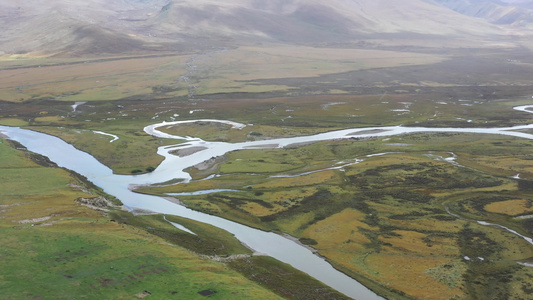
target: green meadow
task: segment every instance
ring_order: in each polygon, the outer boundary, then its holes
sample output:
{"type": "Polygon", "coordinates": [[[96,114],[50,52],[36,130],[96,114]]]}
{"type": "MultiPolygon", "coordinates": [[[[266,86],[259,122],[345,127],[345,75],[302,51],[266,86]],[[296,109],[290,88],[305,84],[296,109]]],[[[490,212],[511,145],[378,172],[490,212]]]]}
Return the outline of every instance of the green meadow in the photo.
{"type": "Polygon", "coordinates": [[[289,266],[278,262],[265,264],[262,257],[250,257],[251,252],[230,234],[215,227],[178,217],[157,215],[135,216],[110,204],[102,210],[95,210],[81,205],[77,199],[84,198],[95,198],[105,194],[79,176],[56,167],[40,156],[14,149],[16,145],[7,140],[0,140],[0,179],[6,188],[0,191],[0,245],[2,296],[7,299],[31,298],[50,299],[94,298],[121,299],[143,298],[149,296],[159,299],[202,299],[207,296],[217,299],[260,299],[301,298],[305,295],[336,295],[337,299],[345,297],[289,266]],[[297,277],[298,281],[283,284],[276,275],[279,270],[297,277]],[[181,231],[167,221],[176,222],[194,231],[197,235],[181,231]],[[261,279],[256,276],[257,272],[262,274],[261,279]]]}
{"type": "MultiPolygon", "coordinates": [[[[469,50],[418,50],[417,54],[391,46],[389,50],[359,50],[267,45],[243,47],[198,55],[116,58],[90,61],[46,59],[4,61],[0,108],[0,125],[19,126],[57,136],[93,156],[119,174],[149,173],[164,159],[156,153],[158,147],[183,141],[155,138],[143,132],[144,126],[172,120],[223,119],[247,124],[242,130],[207,121],[160,128],[167,133],[229,143],[306,135],[342,129],[381,126],[474,127],[499,127],[531,123],[531,114],[513,110],[512,106],[531,104],[530,64],[513,65],[513,73],[500,52],[488,50],[473,58],[469,50]]],[[[479,221],[498,224],[531,238],[532,234],[533,176],[532,141],[504,136],[448,133],[425,133],[384,138],[353,139],[292,146],[284,149],[251,149],[227,153],[206,169],[188,168],[192,182],[173,181],[143,188],[138,191],[158,195],[214,189],[230,189],[235,191],[176,197],[188,207],[268,231],[289,234],[325,257],[333,266],[389,299],[529,299],[533,291],[531,282],[533,249],[524,239],[502,228],[482,225],[479,221]]],[[[4,298],[82,298],[229,299],[343,299],[341,295],[284,264],[267,257],[253,255],[230,234],[208,225],[168,215],[135,215],[110,206],[103,212],[82,206],[76,199],[108,196],[79,176],[58,168],[44,158],[21,150],[0,138],[0,252],[2,293],[4,298]],[[178,223],[198,234],[194,235],[175,228],[168,221],[178,223]]],[[[509,49],[506,55],[523,53],[509,49]]]]}

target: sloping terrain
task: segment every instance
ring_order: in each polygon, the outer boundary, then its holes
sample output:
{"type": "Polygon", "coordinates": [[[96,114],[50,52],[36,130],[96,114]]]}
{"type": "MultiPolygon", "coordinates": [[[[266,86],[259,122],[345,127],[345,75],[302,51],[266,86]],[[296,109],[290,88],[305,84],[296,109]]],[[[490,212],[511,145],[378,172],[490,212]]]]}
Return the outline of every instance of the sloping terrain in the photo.
{"type": "Polygon", "coordinates": [[[479,34],[496,33],[497,29],[477,20],[464,17],[437,6],[414,0],[398,2],[382,1],[354,1],[336,0],[327,2],[312,0],[270,1],[266,4],[261,1],[250,0],[236,4],[236,2],[227,1],[172,1],[164,7],[156,19],[158,28],[163,32],[192,34],[196,36],[209,35],[225,35],[231,37],[251,37],[259,39],[269,39],[292,43],[304,42],[308,43],[359,38],[369,34],[382,33],[401,33],[405,32],[435,35],[479,34]]]}
{"type": "MultiPolygon", "coordinates": [[[[173,194],[221,190],[216,193],[176,196],[176,200],[194,209],[269,231],[289,234],[316,250],[338,268],[387,299],[530,299],[533,294],[533,249],[526,239],[488,223],[502,225],[530,238],[533,233],[533,141],[507,136],[442,132],[380,137],[381,126],[483,128],[531,124],[531,114],[510,108],[530,104],[533,88],[533,41],[526,17],[533,1],[517,0],[327,0],[25,0],[0,0],[0,125],[23,127],[56,136],[93,156],[118,174],[129,175],[152,172],[163,158],[156,149],[179,141],[157,138],[142,131],[145,125],[178,120],[203,120],[163,129],[165,133],[231,143],[303,136],[356,127],[350,140],[294,144],[281,149],[251,148],[216,157],[187,170],[194,179],[187,183],[171,180],[156,186],[142,187],[142,192],[169,197],[173,194]],[[229,120],[248,125],[240,130],[206,120],[229,120]]],[[[110,208],[107,217],[81,205],[101,202],[83,188],[87,183],[61,169],[40,167],[28,159],[20,146],[3,141],[0,134],[0,258],[4,298],[68,298],[129,298],[138,297],[194,299],[205,296],[217,299],[340,299],[335,293],[268,257],[251,255],[232,235],[190,220],[168,216],[169,220],[192,230],[198,237],[177,229],[160,215],[137,216],[110,208]],[[50,287],[63,289],[63,295],[50,291],[50,287]]],[[[182,147],[176,154],[205,150],[182,147]]]]}
{"type": "MultiPolygon", "coordinates": [[[[30,53],[34,55],[67,52],[73,55],[84,53],[90,53],[96,55],[103,53],[125,53],[142,50],[143,42],[125,34],[123,28],[115,26],[105,26],[105,24],[113,24],[112,20],[120,15],[120,11],[112,11],[92,9],[90,5],[83,6],[77,1],[66,1],[53,3],[37,1],[28,1],[21,3],[9,2],[0,4],[0,25],[3,29],[0,35],[0,54],[25,54],[30,53]]],[[[99,1],[90,1],[95,7],[99,1]]]]}
{"type": "Polygon", "coordinates": [[[464,15],[485,19],[492,23],[496,24],[515,25],[531,27],[533,24],[533,1],[527,0],[517,1],[509,0],[505,1],[491,0],[474,1],[470,0],[435,0],[427,2],[434,2],[440,4],[464,15]]]}
{"type": "Polygon", "coordinates": [[[216,46],[239,45],[256,41],[295,44],[343,43],[372,38],[377,34],[405,35],[410,34],[437,36],[441,38],[456,38],[460,36],[484,36],[504,33],[499,28],[479,19],[462,15],[442,6],[420,0],[410,0],[401,2],[357,0],[336,0],[325,2],[314,0],[267,1],[247,0],[238,2],[227,0],[219,1],[165,0],[149,1],[129,0],[117,2],[108,2],[101,0],[82,1],[62,0],[53,3],[34,0],[21,2],[9,0],[0,4],[0,25],[3,29],[0,35],[0,54],[58,54],[67,55],[137,53],[167,50],[204,49],[216,46]]]}

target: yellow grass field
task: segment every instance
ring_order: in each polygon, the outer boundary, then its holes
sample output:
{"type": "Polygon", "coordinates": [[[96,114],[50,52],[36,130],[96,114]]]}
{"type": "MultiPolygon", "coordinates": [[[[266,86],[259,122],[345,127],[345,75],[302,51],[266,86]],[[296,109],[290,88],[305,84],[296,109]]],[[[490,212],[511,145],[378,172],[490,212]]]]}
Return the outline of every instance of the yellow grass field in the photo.
{"type": "Polygon", "coordinates": [[[459,288],[462,282],[462,274],[467,268],[461,264],[453,264],[454,259],[439,257],[421,257],[414,255],[378,254],[371,254],[366,259],[367,263],[372,266],[376,274],[378,274],[377,279],[390,288],[401,289],[413,297],[424,299],[453,299],[458,295],[463,295],[463,292],[459,288]],[[429,270],[441,268],[443,273],[438,276],[431,275],[429,270]],[[445,265],[453,266],[449,269],[443,266],[445,265]],[[447,281],[451,285],[446,285],[443,281],[447,281]],[[427,288],[431,285],[431,289],[427,288]]]}
{"type": "MultiPolygon", "coordinates": [[[[35,98],[51,97],[59,100],[74,101],[114,100],[147,93],[152,93],[152,87],[164,83],[172,83],[186,72],[184,65],[188,58],[187,56],[172,56],[168,57],[160,57],[108,60],[110,61],[89,61],[73,64],[47,66],[45,59],[40,66],[38,60],[32,60],[33,66],[19,69],[7,69],[0,71],[0,99],[8,101],[19,102],[35,98]]],[[[186,94],[186,90],[180,94],[186,94]]]]}
{"type": "Polygon", "coordinates": [[[496,213],[503,214],[511,216],[515,216],[528,213],[533,212],[532,202],[531,200],[518,199],[514,200],[504,201],[492,203],[485,206],[485,211],[496,213]]]}
{"type": "Polygon", "coordinates": [[[257,93],[288,90],[285,85],[259,84],[253,81],[264,79],[313,77],[321,75],[376,68],[433,64],[446,60],[444,56],[415,53],[379,50],[321,48],[309,47],[289,47],[272,44],[259,47],[243,47],[221,51],[182,55],[174,55],[158,57],[110,57],[97,60],[75,61],[67,59],[61,61],[56,58],[12,59],[0,60],[0,68],[5,67],[0,72],[0,100],[15,102],[22,102],[31,99],[48,98],[65,101],[81,101],[114,100],[137,96],[149,95],[153,98],[162,98],[209,94],[241,92],[257,93]]]}
{"type": "MultiPolygon", "coordinates": [[[[373,228],[361,221],[365,217],[361,212],[351,209],[345,209],[345,210],[311,226],[304,232],[304,235],[314,239],[318,242],[317,249],[335,249],[344,243],[343,248],[350,248],[354,247],[362,249],[359,246],[370,241],[357,229],[362,228],[370,230],[373,228]],[[347,246],[346,244],[350,244],[352,246],[347,246]],[[348,239],[350,242],[347,243],[348,239]]],[[[340,252],[345,252],[341,250],[340,252]]]]}

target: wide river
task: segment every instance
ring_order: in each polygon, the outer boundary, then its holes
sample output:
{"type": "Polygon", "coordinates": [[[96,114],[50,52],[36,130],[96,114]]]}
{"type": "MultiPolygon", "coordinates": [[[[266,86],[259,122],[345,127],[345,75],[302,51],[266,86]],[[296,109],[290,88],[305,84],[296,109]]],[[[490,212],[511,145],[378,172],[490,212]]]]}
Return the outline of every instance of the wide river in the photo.
{"type": "MultiPolygon", "coordinates": [[[[172,146],[159,147],[158,153],[166,158],[152,173],[140,175],[116,175],[107,167],[88,154],[75,148],[57,137],[29,130],[5,126],[0,126],[0,132],[12,139],[19,142],[33,152],[45,155],[60,166],[74,171],[83,175],[106,192],[120,199],[126,207],[179,216],[210,224],[230,232],[243,243],[257,252],[272,257],[289,264],[348,296],[357,299],[383,299],[350,277],[332,267],[329,263],[306,248],[280,235],[255,229],[218,217],[194,211],[160,197],[135,193],[130,190],[130,185],[159,183],[178,178],[190,180],[189,174],[184,169],[231,151],[246,149],[279,148],[297,144],[349,138],[379,137],[426,132],[448,132],[494,134],[505,135],[529,139],[533,139],[533,134],[518,132],[518,130],[533,129],[533,124],[503,128],[434,128],[397,126],[347,129],[307,136],[238,143],[208,142],[197,138],[172,136],[157,130],[156,128],[194,121],[178,121],[151,125],[144,128],[145,132],[163,138],[186,139],[185,143],[172,146]],[[186,157],[180,157],[170,154],[172,150],[189,148],[202,149],[186,157]]],[[[214,120],[202,120],[225,123],[240,129],[246,125],[228,121],[214,120]]],[[[529,106],[520,106],[513,109],[529,112],[529,106]]]]}

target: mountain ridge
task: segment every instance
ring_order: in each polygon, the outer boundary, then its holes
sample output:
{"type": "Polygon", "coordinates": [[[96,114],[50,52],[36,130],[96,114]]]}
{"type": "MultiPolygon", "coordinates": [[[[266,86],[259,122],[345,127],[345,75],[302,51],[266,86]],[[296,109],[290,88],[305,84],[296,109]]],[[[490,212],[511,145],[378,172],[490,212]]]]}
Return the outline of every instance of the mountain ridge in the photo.
{"type": "Polygon", "coordinates": [[[508,1],[498,0],[480,0],[476,1],[468,0],[428,0],[427,2],[441,5],[464,15],[484,19],[493,24],[506,25],[512,25],[533,28],[533,1],[529,0],[518,1],[506,0],[508,1]]]}
{"type": "Polygon", "coordinates": [[[47,1],[29,0],[21,3],[13,0],[7,0],[0,5],[0,25],[5,29],[0,35],[0,55],[35,53],[78,56],[123,53],[138,53],[158,51],[176,51],[265,42],[299,45],[311,45],[353,42],[362,39],[372,39],[374,35],[403,36],[407,34],[433,36],[443,39],[452,39],[460,37],[481,37],[505,35],[505,30],[482,19],[462,14],[429,0],[407,0],[400,3],[383,0],[333,0],[325,3],[317,0],[272,0],[268,1],[244,0],[237,3],[229,0],[214,1],[210,0],[157,0],[153,1],[127,0],[116,2],[107,2],[103,0],[78,1],[60,0],[51,3],[47,1]]]}

